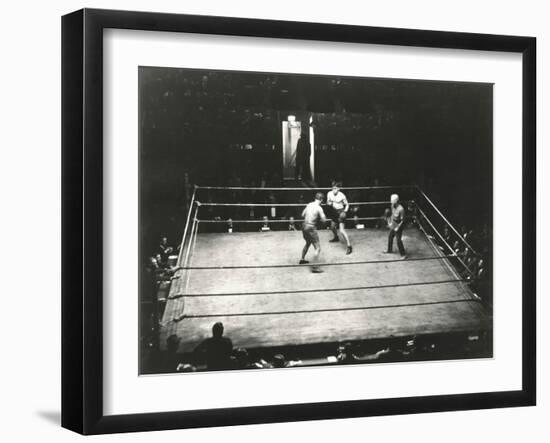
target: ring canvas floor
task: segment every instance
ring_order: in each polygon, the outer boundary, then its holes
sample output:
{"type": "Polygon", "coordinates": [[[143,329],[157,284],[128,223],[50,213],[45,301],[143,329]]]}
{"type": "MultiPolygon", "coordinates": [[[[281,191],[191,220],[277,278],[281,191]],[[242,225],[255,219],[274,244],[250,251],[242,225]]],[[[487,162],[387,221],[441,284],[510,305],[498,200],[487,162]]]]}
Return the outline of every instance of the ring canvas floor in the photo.
{"type": "MultiPolygon", "coordinates": [[[[235,347],[253,348],[309,344],[464,331],[480,331],[490,328],[490,320],[479,302],[464,282],[447,282],[459,278],[446,257],[432,260],[411,260],[323,267],[324,274],[313,274],[308,265],[252,269],[187,269],[179,271],[170,289],[170,298],[167,302],[162,321],[161,346],[165,345],[167,336],[177,334],[181,340],[179,352],[190,352],[204,339],[211,335],[211,327],[217,321],[223,322],[226,335],[231,338],[235,347]],[[272,291],[308,291],[302,292],[252,294],[272,291]],[[346,289],[366,286],[371,289],[346,289]],[[185,316],[176,323],[170,320],[185,316]],[[405,285],[394,287],[377,286],[405,285]]],[[[297,264],[304,244],[301,231],[273,231],[238,233],[199,233],[191,245],[188,267],[198,267],[274,265],[297,264]]],[[[320,230],[322,263],[341,263],[360,261],[395,260],[400,254],[385,254],[388,231],[376,229],[354,230],[348,230],[354,249],[352,255],[346,255],[345,243],[328,243],[332,235],[328,230],[320,230]]],[[[412,227],[404,230],[403,241],[410,259],[444,255],[422,231],[412,227]]]]}

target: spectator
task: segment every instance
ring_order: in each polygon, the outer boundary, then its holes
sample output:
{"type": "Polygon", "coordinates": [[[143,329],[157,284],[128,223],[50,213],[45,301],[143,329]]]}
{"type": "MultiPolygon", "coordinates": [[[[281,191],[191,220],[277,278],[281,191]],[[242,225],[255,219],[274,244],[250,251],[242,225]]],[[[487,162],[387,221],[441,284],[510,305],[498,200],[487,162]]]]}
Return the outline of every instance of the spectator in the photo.
{"type": "Polygon", "coordinates": [[[195,353],[200,356],[203,355],[206,362],[207,369],[212,370],[230,369],[231,361],[230,359],[233,348],[232,341],[228,338],[223,336],[224,330],[224,325],[220,322],[216,322],[212,328],[212,337],[206,339],[197,346],[195,353]]]}
{"type": "Polygon", "coordinates": [[[162,270],[161,269],[156,257],[157,256],[151,256],[148,261],[147,268],[147,270],[151,272],[152,273],[157,273],[162,270]]]}
{"type": "Polygon", "coordinates": [[[273,357],[272,366],[274,368],[283,368],[287,367],[287,363],[283,354],[277,354],[273,357]]]}
{"type": "Polygon", "coordinates": [[[197,370],[198,369],[194,366],[190,364],[184,363],[179,363],[176,368],[176,372],[196,372],[197,370]]]}
{"type": "Polygon", "coordinates": [[[243,348],[240,348],[234,351],[234,361],[237,369],[261,369],[265,367],[259,362],[250,362],[249,354],[247,350],[243,348]]]}
{"type": "Polygon", "coordinates": [[[262,219],[263,223],[260,229],[260,232],[265,232],[270,231],[269,223],[269,219],[267,216],[263,216],[262,219]]]}
{"type": "Polygon", "coordinates": [[[298,198],[297,200],[298,206],[294,206],[293,210],[295,217],[300,217],[302,212],[303,208],[306,204],[305,198],[303,193],[300,193],[298,198]]]}
{"type": "Polygon", "coordinates": [[[414,226],[416,218],[417,212],[417,208],[416,203],[413,199],[407,203],[407,209],[408,219],[407,226],[411,227],[414,226]]]}
{"type": "Polygon", "coordinates": [[[353,219],[355,220],[354,226],[357,227],[357,222],[360,220],[356,220],[359,218],[360,214],[359,207],[357,206],[350,205],[349,211],[348,218],[353,219]]]}
{"type": "Polygon", "coordinates": [[[475,274],[477,269],[477,260],[474,255],[469,255],[466,260],[466,265],[471,272],[475,274]]]}
{"type": "Polygon", "coordinates": [[[459,256],[462,254],[462,251],[460,247],[460,243],[457,239],[453,245],[453,250],[456,255],[459,256]]]}
{"type": "Polygon", "coordinates": [[[215,219],[215,207],[217,207],[213,205],[213,199],[211,195],[208,195],[207,202],[207,204],[203,210],[205,215],[205,219],[211,220],[215,219]]]}
{"type": "Polygon", "coordinates": [[[353,348],[351,343],[345,343],[344,345],[340,346],[339,347],[337,352],[337,357],[336,357],[339,364],[351,364],[356,363],[355,357],[353,353],[353,348]]]}
{"type": "Polygon", "coordinates": [[[176,334],[172,334],[167,338],[166,343],[166,350],[161,354],[160,361],[160,371],[166,373],[175,372],[179,364],[179,357],[178,353],[179,345],[181,340],[176,334]]]}
{"type": "Polygon", "coordinates": [[[383,215],[379,217],[381,218],[376,222],[376,228],[381,229],[387,229],[389,224],[389,221],[391,216],[391,212],[389,208],[387,208],[386,210],[385,208],[383,215]]]}
{"type": "Polygon", "coordinates": [[[445,225],[443,233],[443,237],[445,241],[449,244],[451,244],[452,240],[451,234],[448,225],[445,225]]]}
{"type": "Polygon", "coordinates": [[[167,265],[167,261],[163,260],[163,258],[162,254],[158,253],[157,253],[155,257],[154,257],[159,268],[160,269],[166,269],[167,265]]]}
{"type": "Polygon", "coordinates": [[[464,225],[462,225],[460,231],[460,233],[464,240],[468,240],[467,239],[470,235],[472,231],[467,229],[468,228],[464,225]]]}
{"type": "Polygon", "coordinates": [[[359,356],[355,355],[353,351],[353,345],[350,343],[346,343],[345,345],[339,348],[339,354],[337,355],[337,359],[340,364],[349,364],[360,363],[370,361],[375,361],[381,359],[381,357],[391,352],[389,347],[372,354],[366,354],[359,356]]]}
{"type": "MultiPolygon", "coordinates": [[[[277,202],[276,198],[273,192],[270,192],[267,197],[265,202],[269,204],[276,204],[277,202]]],[[[277,216],[277,207],[275,206],[271,206],[273,207],[268,207],[268,213],[267,215],[272,218],[276,218],[277,216]]]]}
{"type": "Polygon", "coordinates": [[[163,263],[167,263],[169,255],[174,251],[174,248],[168,245],[168,240],[166,236],[162,236],[160,242],[158,252],[161,256],[162,260],[163,263]]]}
{"type": "Polygon", "coordinates": [[[379,354],[376,359],[377,360],[385,362],[391,362],[400,361],[404,360],[404,353],[402,349],[398,349],[396,343],[389,343],[388,347],[379,352],[379,354]]]}
{"type": "Polygon", "coordinates": [[[289,219],[288,231],[296,231],[297,229],[295,223],[295,218],[292,216],[290,216],[289,219]]]}
{"type": "Polygon", "coordinates": [[[483,279],[486,275],[486,273],[485,264],[483,259],[480,259],[478,263],[477,271],[476,274],[476,278],[479,280],[483,279]]]}
{"type": "MultiPolygon", "coordinates": [[[[243,214],[242,213],[242,207],[240,206],[237,206],[233,207],[227,207],[224,213],[225,217],[227,218],[234,217],[238,219],[242,218],[243,214]]],[[[233,191],[230,195],[230,203],[240,203],[241,201],[241,197],[237,191],[233,191]]]]}

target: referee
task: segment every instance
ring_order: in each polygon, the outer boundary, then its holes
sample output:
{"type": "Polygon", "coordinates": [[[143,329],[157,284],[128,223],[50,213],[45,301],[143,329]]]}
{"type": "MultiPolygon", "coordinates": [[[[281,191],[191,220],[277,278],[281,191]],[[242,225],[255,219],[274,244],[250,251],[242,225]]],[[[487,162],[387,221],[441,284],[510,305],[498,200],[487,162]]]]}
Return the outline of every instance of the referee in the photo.
{"type": "Polygon", "coordinates": [[[405,249],[402,240],[402,236],[404,225],[405,210],[399,201],[399,196],[396,194],[392,194],[390,200],[391,204],[390,211],[390,216],[387,218],[389,231],[388,238],[388,245],[386,253],[393,253],[393,241],[395,236],[400,255],[403,259],[407,258],[405,249]]]}

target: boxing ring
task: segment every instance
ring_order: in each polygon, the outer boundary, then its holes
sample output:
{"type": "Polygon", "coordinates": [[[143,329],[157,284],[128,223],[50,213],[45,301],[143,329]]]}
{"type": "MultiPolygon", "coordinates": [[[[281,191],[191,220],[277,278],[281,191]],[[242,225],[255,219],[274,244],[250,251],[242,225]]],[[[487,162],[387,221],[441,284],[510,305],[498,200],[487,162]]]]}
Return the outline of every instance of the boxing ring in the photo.
{"type": "MultiPolygon", "coordinates": [[[[402,238],[409,258],[403,261],[398,254],[386,254],[388,230],[374,226],[381,218],[370,214],[383,211],[390,203],[380,200],[350,202],[351,206],[360,207],[367,216],[355,217],[349,224],[364,224],[362,228],[350,227],[347,231],[354,248],[353,254],[345,255],[345,243],[329,243],[331,230],[320,229],[322,274],[311,273],[309,266],[298,264],[304,241],[300,230],[287,230],[291,221],[299,225],[299,219],[287,216],[303,209],[304,203],[295,203],[289,194],[290,203],[265,203],[212,201],[212,190],[217,200],[228,192],[251,192],[251,188],[231,188],[197,187],[194,193],[179,253],[177,267],[161,321],[160,334],[161,347],[169,336],[175,334],[180,338],[179,352],[191,352],[203,340],[211,335],[212,324],[222,322],[235,347],[252,348],[291,346],[458,332],[479,332],[491,329],[492,322],[478,298],[469,288],[470,270],[441,235],[436,227],[449,222],[419,188],[399,189],[414,203],[402,238]],[[268,217],[267,228],[265,218],[227,219],[227,214],[235,214],[235,208],[269,213],[276,207],[279,217],[268,217]],[[200,201],[208,193],[209,202],[200,201]]],[[[261,188],[260,192],[304,192],[311,201],[315,188],[261,188]]],[[[374,191],[388,195],[395,188],[385,187],[343,188],[343,190],[374,191]]],[[[253,200],[240,194],[242,200],[253,200]]]]}

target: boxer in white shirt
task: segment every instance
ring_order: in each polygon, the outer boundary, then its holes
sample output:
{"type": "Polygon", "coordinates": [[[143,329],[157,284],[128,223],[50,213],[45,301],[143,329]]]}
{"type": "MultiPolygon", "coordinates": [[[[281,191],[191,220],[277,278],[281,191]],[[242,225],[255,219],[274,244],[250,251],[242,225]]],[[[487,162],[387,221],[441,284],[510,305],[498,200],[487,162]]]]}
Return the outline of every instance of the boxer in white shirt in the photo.
{"type": "Polygon", "coordinates": [[[352,254],[352,248],[349,237],[345,229],[345,222],[348,210],[349,210],[349,204],[345,195],[340,190],[341,184],[333,181],[332,190],[327,193],[327,204],[330,208],[331,220],[331,229],[335,237],[330,242],[339,242],[338,230],[347,243],[347,249],[346,254],[352,254]]]}

